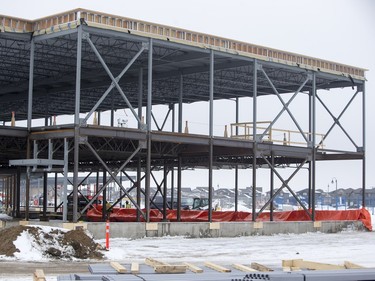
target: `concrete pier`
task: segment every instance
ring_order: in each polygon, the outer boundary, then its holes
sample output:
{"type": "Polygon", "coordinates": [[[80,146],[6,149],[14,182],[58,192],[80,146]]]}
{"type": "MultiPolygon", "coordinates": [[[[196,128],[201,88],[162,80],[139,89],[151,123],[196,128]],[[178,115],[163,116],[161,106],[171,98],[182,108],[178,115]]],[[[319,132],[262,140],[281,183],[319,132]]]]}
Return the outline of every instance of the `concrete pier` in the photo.
{"type": "MultiPolygon", "coordinates": [[[[306,222],[222,222],[218,223],[200,222],[189,223],[185,222],[181,223],[161,222],[154,223],[134,222],[125,223],[123,222],[110,222],[110,238],[126,238],[137,239],[147,237],[180,236],[195,238],[201,238],[210,237],[214,238],[221,237],[236,237],[241,236],[264,235],[285,234],[289,233],[294,234],[300,234],[310,232],[334,233],[349,229],[363,231],[365,229],[361,221],[325,221],[313,222],[310,221],[306,222]]],[[[54,227],[63,227],[68,229],[81,228],[86,228],[93,235],[95,239],[105,239],[105,222],[95,222],[71,224],[65,224],[55,221],[46,222],[38,221],[29,221],[27,225],[46,225],[54,227]]],[[[23,221],[19,222],[14,221],[10,222],[6,222],[3,227],[15,226],[21,224],[26,225],[23,221]]]]}

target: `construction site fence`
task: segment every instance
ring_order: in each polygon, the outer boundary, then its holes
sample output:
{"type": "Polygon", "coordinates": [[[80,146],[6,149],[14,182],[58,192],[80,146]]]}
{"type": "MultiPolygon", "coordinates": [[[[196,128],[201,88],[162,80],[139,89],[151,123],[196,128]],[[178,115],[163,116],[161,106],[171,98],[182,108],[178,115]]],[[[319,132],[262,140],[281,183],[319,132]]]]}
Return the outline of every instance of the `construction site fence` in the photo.
{"type": "MultiPolygon", "coordinates": [[[[371,214],[364,208],[360,209],[350,210],[315,210],[315,221],[361,221],[367,230],[372,231],[371,214]]],[[[251,212],[237,211],[212,211],[212,222],[251,222],[253,218],[251,212]]],[[[296,210],[292,211],[273,212],[273,221],[277,222],[304,221],[311,221],[311,218],[305,210],[296,210]]],[[[117,208],[113,208],[109,214],[109,220],[113,222],[137,222],[137,209],[117,208]]],[[[180,210],[180,222],[207,222],[209,213],[208,210],[180,210]]],[[[98,222],[102,221],[102,205],[97,205],[88,211],[87,216],[88,220],[94,222],[98,222]]],[[[151,209],[149,214],[150,222],[159,222],[163,221],[163,213],[156,209],[151,209]]],[[[177,222],[177,210],[167,210],[166,215],[166,219],[171,222],[177,222]]],[[[264,212],[257,216],[256,221],[270,221],[270,212],[264,212]]],[[[141,216],[141,221],[145,221],[144,220],[141,216]]]]}

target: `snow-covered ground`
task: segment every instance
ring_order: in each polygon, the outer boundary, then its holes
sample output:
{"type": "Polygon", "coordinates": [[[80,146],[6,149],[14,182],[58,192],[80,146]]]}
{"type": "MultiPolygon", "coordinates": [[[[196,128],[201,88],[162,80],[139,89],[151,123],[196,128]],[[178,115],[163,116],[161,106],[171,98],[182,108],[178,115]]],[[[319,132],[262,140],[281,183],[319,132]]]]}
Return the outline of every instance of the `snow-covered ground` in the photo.
{"type": "MultiPolygon", "coordinates": [[[[375,267],[373,256],[375,252],[375,232],[360,232],[347,230],[340,233],[330,234],[318,233],[294,234],[279,234],[271,236],[258,236],[227,238],[205,238],[195,239],[180,237],[145,238],[136,240],[124,239],[110,239],[110,249],[104,253],[107,259],[127,263],[134,261],[143,262],[146,257],[151,257],[174,263],[185,261],[201,264],[205,261],[210,261],[226,265],[237,263],[249,264],[253,262],[258,262],[274,268],[281,268],[281,259],[291,259],[295,258],[337,264],[341,264],[345,261],[350,261],[368,267],[375,267]]],[[[15,258],[7,258],[0,255],[0,262],[6,260],[23,261],[54,262],[42,257],[41,249],[37,247],[32,247],[33,243],[28,235],[22,235],[16,240],[15,244],[20,251],[15,258]]],[[[3,276],[0,271],[0,280],[9,281],[32,280],[32,275],[26,276],[3,276]]],[[[56,276],[47,276],[47,281],[56,281],[56,276]]],[[[373,228],[375,229],[375,215],[371,211],[373,228]]],[[[105,240],[96,240],[104,246],[105,240]]],[[[49,227],[43,227],[44,231],[50,231],[49,227]]]]}
{"type": "MultiPolygon", "coordinates": [[[[258,262],[274,268],[281,268],[281,259],[291,259],[295,258],[337,264],[343,264],[346,260],[368,267],[375,267],[373,256],[375,249],[375,232],[360,232],[348,230],[343,232],[334,234],[313,233],[299,234],[282,234],[270,236],[259,236],[228,238],[207,238],[195,239],[180,237],[147,238],[134,240],[126,239],[110,239],[110,250],[104,254],[108,259],[126,263],[133,261],[143,262],[146,257],[151,257],[174,263],[188,261],[203,265],[203,261],[211,261],[226,265],[237,263],[249,264],[253,262],[258,262]]],[[[40,260],[37,254],[30,255],[30,246],[24,236],[16,243],[21,252],[16,259],[25,261],[40,260]]],[[[0,275],[0,279],[8,281],[33,280],[31,276],[4,276],[0,275]]],[[[56,280],[56,276],[47,276],[47,280],[51,281],[56,280]]],[[[99,243],[104,244],[104,240],[98,240],[99,243]]]]}

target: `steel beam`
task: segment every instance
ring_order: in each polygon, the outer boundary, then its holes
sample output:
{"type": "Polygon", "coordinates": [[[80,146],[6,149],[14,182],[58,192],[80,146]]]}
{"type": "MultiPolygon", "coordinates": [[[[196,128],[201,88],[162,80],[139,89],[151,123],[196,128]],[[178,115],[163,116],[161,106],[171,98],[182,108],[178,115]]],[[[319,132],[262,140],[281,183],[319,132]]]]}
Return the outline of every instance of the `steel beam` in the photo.
{"type": "Polygon", "coordinates": [[[32,159],[24,159],[10,160],[9,163],[10,166],[45,166],[56,165],[63,166],[64,164],[64,160],[48,159],[41,159],[36,158],[32,159]]]}

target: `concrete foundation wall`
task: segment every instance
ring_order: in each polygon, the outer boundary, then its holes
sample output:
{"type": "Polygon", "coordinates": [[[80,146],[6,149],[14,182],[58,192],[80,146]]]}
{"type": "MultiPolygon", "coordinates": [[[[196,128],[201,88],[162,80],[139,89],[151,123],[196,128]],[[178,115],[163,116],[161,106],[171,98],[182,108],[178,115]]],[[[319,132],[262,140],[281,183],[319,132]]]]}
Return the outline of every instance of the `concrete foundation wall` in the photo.
{"type": "MultiPolygon", "coordinates": [[[[292,233],[296,234],[303,233],[312,232],[335,233],[346,229],[361,230],[366,230],[360,221],[324,221],[320,222],[232,222],[210,223],[206,222],[186,223],[187,222],[180,223],[176,222],[172,223],[168,222],[150,223],[136,223],[110,222],[110,238],[125,238],[136,239],[146,237],[181,236],[194,238],[211,237],[230,237],[260,235],[270,235],[282,233],[292,233]]],[[[87,228],[95,239],[105,239],[105,222],[71,224],[73,223],[64,224],[61,222],[53,222],[27,221],[17,222],[13,221],[3,223],[2,227],[8,227],[21,224],[38,225],[45,225],[73,229],[77,227],[87,228]]]]}

